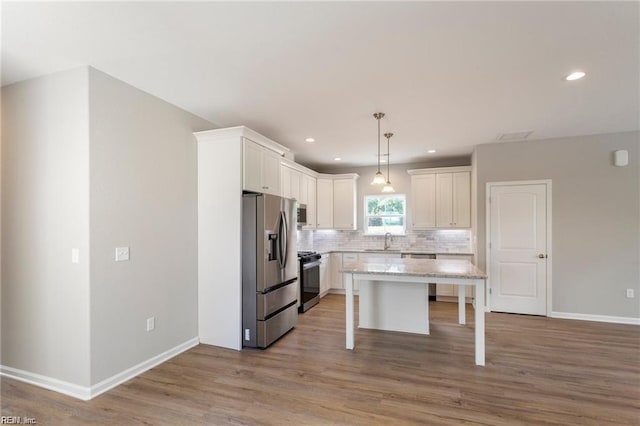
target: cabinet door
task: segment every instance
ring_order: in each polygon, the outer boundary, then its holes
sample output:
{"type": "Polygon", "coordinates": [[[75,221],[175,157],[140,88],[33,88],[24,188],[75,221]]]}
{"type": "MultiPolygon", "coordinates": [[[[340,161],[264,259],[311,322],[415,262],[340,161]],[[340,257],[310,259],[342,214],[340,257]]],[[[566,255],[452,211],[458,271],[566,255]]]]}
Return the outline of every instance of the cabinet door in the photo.
{"type": "Polygon", "coordinates": [[[328,255],[322,255],[322,262],[319,269],[320,269],[319,273],[320,277],[320,294],[324,294],[329,289],[330,285],[330,264],[329,266],[330,261],[328,255]]]}
{"type": "Polygon", "coordinates": [[[453,226],[453,173],[438,173],[436,176],[436,226],[439,227],[449,228],[453,226]]]}
{"type": "Polygon", "coordinates": [[[470,172],[457,172],[452,174],[453,178],[452,189],[453,187],[453,195],[452,199],[453,203],[452,209],[453,209],[452,221],[454,227],[463,228],[471,228],[471,206],[470,199],[471,195],[470,180],[470,172]]]}
{"type": "MultiPolygon", "coordinates": [[[[353,262],[357,261],[359,258],[359,254],[357,253],[343,253],[342,256],[343,265],[353,262]]],[[[358,290],[359,286],[358,281],[354,281],[354,290],[358,290]]],[[[344,276],[343,278],[342,285],[344,289],[344,276]]]]}
{"type": "Polygon", "coordinates": [[[291,198],[300,202],[302,173],[296,170],[290,170],[290,192],[291,198]]]}
{"type": "Polygon", "coordinates": [[[307,179],[308,175],[301,173],[300,176],[300,194],[298,200],[300,204],[308,205],[308,188],[307,179]]]}
{"type": "Polygon", "coordinates": [[[336,289],[344,289],[342,273],[340,271],[342,267],[342,253],[331,253],[330,257],[331,271],[331,280],[330,284],[331,288],[336,289]]]}
{"type": "Polygon", "coordinates": [[[316,199],[316,178],[307,175],[303,175],[303,182],[307,192],[307,199],[306,203],[307,207],[307,224],[304,229],[316,229],[316,210],[317,206],[316,199]]]}
{"type": "Polygon", "coordinates": [[[412,194],[411,198],[412,208],[412,225],[413,229],[423,229],[434,228],[436,225],[436,174],[426,174],[424,175],[415,175],[411,177],[411,188],[412,194]]]}
{"type": "Polygon", "coordinates": [[[448,284],[436,284],[436,296],[456,296],[457,294],[456,288],[455,290],[456,285],[448,284]]]}
{"type": "Polygon", "coordinates": [[[333,182],[333,205],[334,209],[333,214],[333,225],[334,229],[345,229],[352,230],[356,229],[356,215],[355,211],[356,207],[355,200],[355,181],[352,179],[335,179],[333,182]]]}
{"type": "MultiPolygon", "coordinates": [[[[446,296],[457,296],[460,288],[458,285],[438,284],[436,288],[436,294],[446,296]]],[[[437,254],[436,259],[469,260],[469,262],[473,262],[473,255],[437,254]]],[[[473,297],[473,288],[470,286],[465,286],[465,297],[473,297]]]]}
{"type": "Polygon", "coordinates": [[[276,153],[266,149],[262,149],[262,184],[263,192],[279,196],[281,194],[280,187],[280,156],[276,153]]]}
{"type": "Polygon", "coordinates": [[[291,172],[292,170],[288,167],[281,165],[281,196],[284,198],[291,198],[291,172]]]}
{"type": "Polygon", "coordinates": [[[316,212],[317,218],[317,229],[333,229],[333,180],[329,179],[317,179],[317,198],[316,212]]]}
{"type": "Polygon", "coordinates": [[[246,190],[258,192],[263,192],[262,183],[262,148],[258,145],[248,139],[244,139],[243,142],[243,189],[246,190]]]}

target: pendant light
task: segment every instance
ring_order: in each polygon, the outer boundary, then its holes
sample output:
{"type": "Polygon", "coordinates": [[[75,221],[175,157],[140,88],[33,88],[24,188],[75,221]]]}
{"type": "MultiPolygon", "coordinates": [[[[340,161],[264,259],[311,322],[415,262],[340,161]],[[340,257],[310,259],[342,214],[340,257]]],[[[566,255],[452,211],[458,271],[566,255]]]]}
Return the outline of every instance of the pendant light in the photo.
{"type": "Polygon", "coordinates": [[[382,190],[383,193],[394,193],[395,191],[390,181],[390,158],[389,141],[390,139],[393,135],[393,133],[385,133],[384,136],[387,140],[387,179],[385,185],[382,190]]]}
{"type": "Polygon", "coordinates": [[[373,185],[383,185],[387,182],[380,170],[380,120],[386,115],[382,112],[378,112],[373,114],[376,119],[378,123],[378,167],[377,172],[374,177],[371,183],[373,185]]]}

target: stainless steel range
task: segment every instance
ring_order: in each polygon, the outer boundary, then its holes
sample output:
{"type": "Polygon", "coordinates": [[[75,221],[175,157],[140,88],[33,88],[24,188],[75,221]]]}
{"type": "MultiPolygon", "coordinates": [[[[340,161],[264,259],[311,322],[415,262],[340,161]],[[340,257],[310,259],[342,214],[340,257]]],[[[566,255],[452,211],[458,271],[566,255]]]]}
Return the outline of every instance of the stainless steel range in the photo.
{"type": "Polygon", "coordinates": [[[301,303],[299,308],[299,312],[305,312],[318,303],[320,299],[320,275],[321,255],[315,252],[309,251],[299,251],[298,256],[300,264],[300,275],[299,279],[300,283],[300,293],[301,303]]]}

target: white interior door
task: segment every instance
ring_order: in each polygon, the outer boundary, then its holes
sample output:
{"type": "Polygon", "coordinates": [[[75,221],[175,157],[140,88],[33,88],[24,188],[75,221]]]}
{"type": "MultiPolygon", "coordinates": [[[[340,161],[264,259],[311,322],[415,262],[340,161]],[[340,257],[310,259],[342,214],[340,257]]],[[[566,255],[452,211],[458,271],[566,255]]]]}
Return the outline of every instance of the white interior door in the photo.
{"type": "Polygon", "coordinates": [[[547,315],[547,269],[548,265],[547,234],[547,183],[531,184],[490,185],[489,250],[490,265],[489,272],[491,291],[491,310],[495,311],[539,315],[547,315]]]}

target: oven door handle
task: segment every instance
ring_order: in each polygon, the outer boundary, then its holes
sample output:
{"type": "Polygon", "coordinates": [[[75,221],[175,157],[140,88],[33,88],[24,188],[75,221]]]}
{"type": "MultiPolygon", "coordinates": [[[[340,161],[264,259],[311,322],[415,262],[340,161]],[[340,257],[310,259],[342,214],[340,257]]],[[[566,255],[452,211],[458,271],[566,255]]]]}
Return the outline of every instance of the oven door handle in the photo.
{"type": "Polygon", "coordinates": [[[312,268],[318,266],[320,266],[322,262],[320,261],[322,260],[319,260],[303,264],[302,266],[304,270],[312,268]]]}

